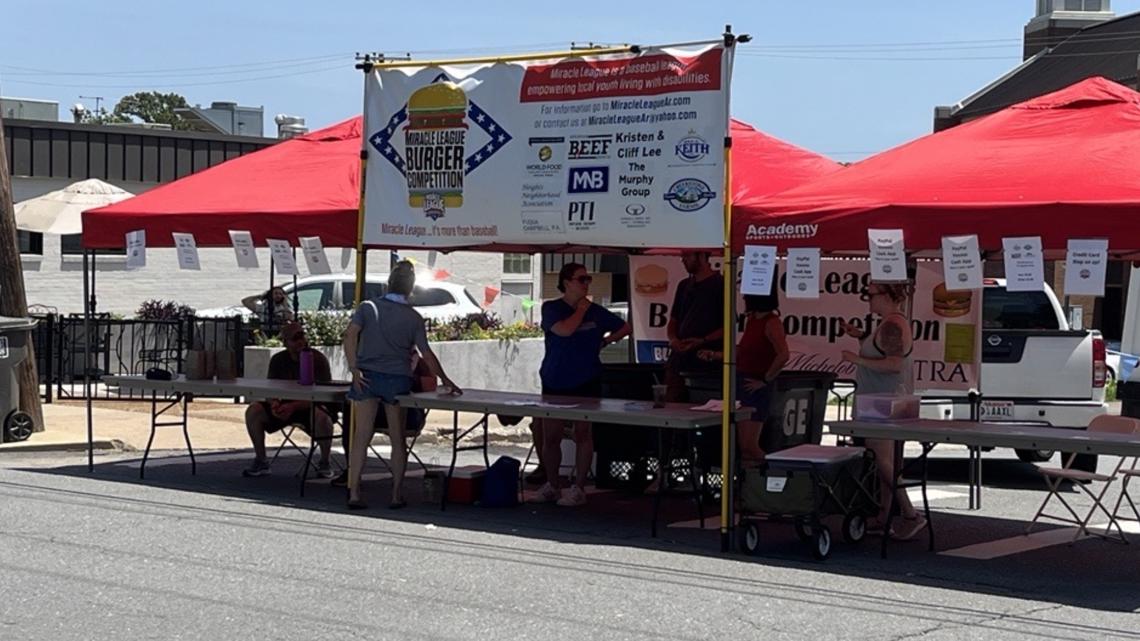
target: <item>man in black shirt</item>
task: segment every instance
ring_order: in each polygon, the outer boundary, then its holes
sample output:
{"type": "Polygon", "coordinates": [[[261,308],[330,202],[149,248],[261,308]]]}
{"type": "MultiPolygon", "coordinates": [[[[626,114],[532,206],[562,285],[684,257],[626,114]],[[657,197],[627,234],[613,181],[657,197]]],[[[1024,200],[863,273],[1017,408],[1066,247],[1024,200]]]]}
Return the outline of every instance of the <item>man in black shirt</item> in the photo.
{"type": "MultiPolygon", "coordinates": [[[[317,467],[318,475],[325,478],[331,478],[330,452],[333,421],[327,409],[318,403],[315,413],[316,426],[310,424],[310,402],[271,400],[254,402],[246,411],[246,427],[256,454],[252,466],[243,471],[243,476],[252,477],[268,475],[270,470],[265,447],[265,434],[276,432],[289,425],[297,425],[308,434],[319,438],[320,457],[317,467]]],[[[268,368],[267,378],[272,379],[298,381],[300,377],[300,354],[308,345],[303,329],[298,322],[288,322],[280,332],[286,349],[271,358],[268,368]]],[[[330,364],[322,352],[312,350],[314,381],[319,384],[331,382],[330,364]]]]}
{"type": "Polygon", "coordinates": [[[671,353],[666,365],[667,400],[671,402],[685,402],[688,396],[682,372],[705,372],[715,369],[719,365],[698,359],[697,352],[702,349],[720,350],[723,333],[724,286],[723,277],[710,266],[708,252],[685,252],[681,257],[689,276],[678,284],[667,327],[667,332],[671,353]]]}

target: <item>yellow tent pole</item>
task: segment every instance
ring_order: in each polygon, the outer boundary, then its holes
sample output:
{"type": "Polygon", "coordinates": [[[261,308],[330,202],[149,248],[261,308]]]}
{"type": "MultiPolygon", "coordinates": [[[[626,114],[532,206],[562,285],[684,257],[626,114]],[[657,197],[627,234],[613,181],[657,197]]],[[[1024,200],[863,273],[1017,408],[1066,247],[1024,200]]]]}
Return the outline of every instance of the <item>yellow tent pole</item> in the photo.
{"type": "Polygon", "coordinates": [[[732,431],[735,405],[735,270],[732,252],[731,136],[726,135],[724,143],[724,233],[722,274],[724,283],[724,305],[723,316],[724,322],[722,351],[723,355],[722,383],[723,387],[722,431],[721,541],[722,551],[728,551],[730,545],[729,534],[732,523],[732,501],[731,492],[733,473],[731,468],[733,447],[732,431]]]}
{"type": "Polygon", "coordinates": [[[449,65],[488,64],[531,61],[535,60],[590,57],[604,55],[631,53],[639,53],[641,49],[637,44],[628,46],[573,50],[569,51],[545,52],[499,56],[474,57],[453,59],[416,61],[410,60],[376,61],[369,63],[372,69],[386,69],[406,67],[435,67],[449,65]]]}
{"type": "MultiPolygon", "coordinates": [[[[360,153],[360,193],[358,207],[358,217],[357,226],[355,271],[356,275],[354,295],[354,309],[362,303],[366,268],[366,256],[364,244],[365,212],[365,191],[366,179],[367,151],[362,149],[360,153]]],[[[350,412],[349,431],[349,439],[348,444],[351,449],[355,444],[356,420],[355,412],[350,412]]],[[[350,474],[348,487],[352,490],[351,478],[350,474]]]]}

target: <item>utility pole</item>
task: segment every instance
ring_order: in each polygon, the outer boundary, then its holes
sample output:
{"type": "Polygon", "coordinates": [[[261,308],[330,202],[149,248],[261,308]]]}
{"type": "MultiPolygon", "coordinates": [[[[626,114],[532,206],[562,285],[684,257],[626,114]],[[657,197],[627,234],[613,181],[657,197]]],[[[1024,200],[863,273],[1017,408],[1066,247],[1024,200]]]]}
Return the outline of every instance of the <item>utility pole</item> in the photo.
{"type": "MultiPolygon", "coordinates": [[[[17,236],[12,189],[4,139],[3,120],[0,114],[0,316],[25,317],[27,313],[27,302],[17,236]]],[[[19,408],[30,415],[34,420],[37,431],[42,430],[44,425],[39,393],[39,384],[33,347],[29,341],[26,361],[19,366],[16,374],[20,390],[19,408]]],[[[0,422],[6,418],[0,416],[0,422]]]]}

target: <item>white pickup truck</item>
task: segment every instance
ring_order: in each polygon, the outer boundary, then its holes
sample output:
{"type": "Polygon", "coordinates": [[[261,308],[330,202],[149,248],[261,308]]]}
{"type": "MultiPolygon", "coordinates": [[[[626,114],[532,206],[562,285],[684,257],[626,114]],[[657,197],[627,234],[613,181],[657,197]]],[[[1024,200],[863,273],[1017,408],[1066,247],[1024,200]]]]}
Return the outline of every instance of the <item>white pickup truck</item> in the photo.
{"type": "MultiPolygon", "coordinates": [[[[1012,292],[1006,290],[1004,279],[986,279],[983,295],[983,321],[980,420],[1040,424],[1065,429],[1084,429],[1092,418],[1106,412],[1105,387],[1107,376],[1105,343],[1099,332],[1071,329],[1061,304],[1050,288],[1037,292],[1012,292]]],[[[923,399],[923,417],[968,419],[972,416],[968,398],[941,397],[923,399]]],[[[1017,451],[1019,458],[1026,461],[1047,461],[1054,453],[1042,451],[1017,451]]],[[[1096,456],[1083,455],[1073,464],[1083,469],[1095,470],[1096,456]]]]}

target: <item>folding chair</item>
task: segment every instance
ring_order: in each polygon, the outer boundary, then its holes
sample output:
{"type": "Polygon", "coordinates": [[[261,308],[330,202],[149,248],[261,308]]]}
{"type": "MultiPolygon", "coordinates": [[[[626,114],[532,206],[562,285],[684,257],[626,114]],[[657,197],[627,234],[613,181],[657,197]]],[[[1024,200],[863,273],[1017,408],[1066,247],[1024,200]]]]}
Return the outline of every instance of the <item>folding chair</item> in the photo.
{"type": "MultiPolygon", "coordinates": [[[[413,450],[416,442],[426,426],[427,412],[409,408],[408,415],[405,425],[405,439],[407,453],[410,461],[413,460],[425,473],[429,470],[422,460],[413,450]]],[[[375,434],[382,434],[388,437],[392,447],[396,447],[390,435],[383,407],[381,407],[375,422],[375,434]]],[[[388,472],[392,473],[391,467],[381,454],[377,451],[374,444],[369,443],[369,448],[375,457],[387,468],[388,472]]]]}
{"type": "MultiPolygon", "coordinates": [[[[1110,513],[1106,505],[1102,502],[1111,484],[1119,478],[1126,459],[1122,456],[1111,474],[1104,474],[1071,468],[1077,453],[1068,455],[1062,468],[1037,466],[1048,488],[1048,494],[1031,522],[1026,529],[1027,536],[1039,519],[1044,518],[1079,526],[1070,544],[1074,543],[1083,535],[1093,535],[1109,540],[1118,540],[1127,545],[1127,540],[1114,513],[1110,513]],[[1059,491],[1061,484],[1067,481],[1072,482],[1094,502],[1083,520],[1059,491]],[[1098,510],[1110,518],[1104,534],[1088,531],[1088,524],[1098,510]],[[1055,496],[1072,517],[1045,514],[1045,510],[1048,504],[1055,496]],[[1090,488],[1094,482],[1103,483],[1099,493],[1090,488]],[[1110,535],[1114,526],[1119,536],[1110,535]]],[[[1088,426],[1087,432],[1131,434],[1140,434],[1140,419],[1110,415],[1102,415],[1093,419],[1088,426]]]]}
{"type": "Polygon", "coordinates": [[[1113,517],[1118,521],[1128,521],[1140,523],[1140,513],[1135,502],[1129,493],[1128,488],[1130,482],[1133,478],[1140,477],[1140,457],[1134,457],[1130,468],[1120,469],[1119,472],[1123,479],[1119,496],[1113,511],[1113,517]],[[1125,517],[1120,514],[1122,505],[1126,499],[1133,512],[1134,517],[1125,517]]]}
{"type": "MultiPolygon", "coordinates": [[[[276,449],[269,463],[272,467],[287,444],[305,459],[305,463],[296,471],[295,476],[300,476],[308,466],[313,472],[317,472],[317,466],[310,458],[310,452],[308,448],[300,446],[293,439],[294,430],[300,430],[312,439],[314,437],[306,432],[301,424],[293,423],[286,426],[279,431],[283,439],[276,449]]],[[[329,415],[335,426],[339,421],[339,413],[334,413],[329,415]]],[[[330,457],[331,462],[338,468],[345,469],[334,457],[330,457]]]]}

